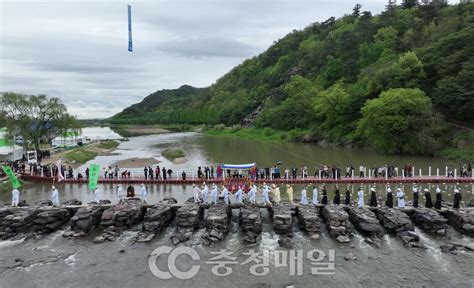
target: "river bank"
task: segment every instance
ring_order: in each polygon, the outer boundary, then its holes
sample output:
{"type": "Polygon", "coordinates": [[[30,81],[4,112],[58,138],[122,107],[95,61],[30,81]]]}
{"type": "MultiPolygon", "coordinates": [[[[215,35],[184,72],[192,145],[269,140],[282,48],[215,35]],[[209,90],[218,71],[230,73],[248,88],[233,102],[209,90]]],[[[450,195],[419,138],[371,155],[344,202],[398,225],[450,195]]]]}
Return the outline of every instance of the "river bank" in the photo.
{"type": "Polygon", "coordinates": [[[136,137],[149,135],[162,134],[176,132],[186,132],[198,130],[200,126],[196,126],[184,124],[176,124],[144,125],[127,125],[123,124],[119,125],[113,124],[109,126],[113,131],[117,133],[123,137],[136,137]]]}
{"type": "MultiPolygon", "coordinates": [[[[342,147],[350,149],[355,148],[370,150],[368,147],[358,147],[355,143],[348,141],[344,143],[335,143],[329,142],[323,139],[319,139],[309,130],[296,129],[288,131],[281,131],[268,128],[251,128],[231,127],[218,125],[211,127],[207,127],[202,130],[202,133],[206,135],[224,137],[238,137],[261,141],[282,142],[305,143],[312,143],[324,147],[342,147]]],[[[474,144],[473,139],[463,136],[462,138],[453,140],[454,144],[460,147],[446,147],[437,151],[434,156],[446,158],[446,159],[455,161],[474,162],[474,144]]]]}
{"type": "Polygon", "coordinates": [[[51,155],[50,158],[46,158],[42,160],[42,164],[48,164],[52,163],[55,164],[59,159],[63,159],[63,164],[70,165],[74,168],[76,168],[89,161],[96,158],[98,156],[104,156],[113,155],[113,151],[121,144],[117,141],[111,140],[101,141],[92,143],[86,146],[82,146],[58,152],[51,155]]]}

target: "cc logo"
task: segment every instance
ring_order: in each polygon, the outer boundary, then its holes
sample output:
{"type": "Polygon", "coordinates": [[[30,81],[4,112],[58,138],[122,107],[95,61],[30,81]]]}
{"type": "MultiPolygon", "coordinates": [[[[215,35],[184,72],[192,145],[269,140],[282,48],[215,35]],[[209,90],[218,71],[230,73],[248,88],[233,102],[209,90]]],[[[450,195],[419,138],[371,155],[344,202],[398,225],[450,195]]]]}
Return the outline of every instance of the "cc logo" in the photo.
{"type": "Polygon", "coordinates": [[[185,280],[190,279],[198,273],[200,269],[200,265],[193,265],[189,271],[181,271],[177,269],[176,264],[176,259],[181,255],[187,255],[192,258],[192,260],[196,261],[200,260],[199,254],[193,249],[188,247],[178,247],[174,249],[168,246],[163,246],[155,249],[150,255],[148,261],[149,266],[150,270],[157,278],[166,280],[174,277],[178,279],[185,280]],[[157,260],[159,256],[165,254],[169,254],[167,264],[169,271],[162,271],[158,268],[157,264],[157,260]]]}

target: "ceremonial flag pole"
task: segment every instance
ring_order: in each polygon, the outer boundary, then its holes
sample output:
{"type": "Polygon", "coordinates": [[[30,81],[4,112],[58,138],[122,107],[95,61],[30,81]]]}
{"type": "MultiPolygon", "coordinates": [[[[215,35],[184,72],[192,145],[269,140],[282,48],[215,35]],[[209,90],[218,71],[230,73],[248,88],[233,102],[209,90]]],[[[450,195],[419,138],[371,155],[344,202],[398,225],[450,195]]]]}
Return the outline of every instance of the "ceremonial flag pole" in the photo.
{"type": "Polygon", "coordinates": [[[129,5],[127,5],[128,11],[128,51],[131,52],[133,51],[132,36],[132,31],[131,14],[131,6],[129,5]]]}

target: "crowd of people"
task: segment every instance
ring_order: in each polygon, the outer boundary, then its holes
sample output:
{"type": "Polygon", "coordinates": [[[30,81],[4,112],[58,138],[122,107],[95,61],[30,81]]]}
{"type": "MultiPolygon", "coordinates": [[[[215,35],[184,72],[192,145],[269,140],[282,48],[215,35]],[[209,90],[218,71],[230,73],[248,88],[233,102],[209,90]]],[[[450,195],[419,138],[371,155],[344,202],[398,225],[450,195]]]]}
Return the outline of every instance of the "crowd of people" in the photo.
{"type": "Polygon", "coordinates": [[[164,180],[171,179],[173,174],[173,170],[171,169],[167,169],[163,166],[160,170],[160,166],[157,165],[155,169],[154,170],[151,166],[147,167],[144,167],[144,176],[145,180],[155,180],[153,179],[160,180],[164,180]]]}
{"type": "MultiPolygon", "coordinates": [[[[209,204],[216,204],[219,196],[227,204],[231,204],[231,195],[233,199],[232,203],[242,204],[245,195],[250,203],[257,204],[257,196],[261,196],[263,204],[270,205],[279,205],[282,199],[279,185],[272,184],[271,187],[265,183],[260,187],[254,184],[250,185],[250,190],[246,193],[243,186],[239,186],[230,190],[224,185],[219,186],[212,184],[210,189],[205,181],[200,188],[193,183],[193,197],[196,204],[204,203],[209,204]]],[[[340,190],[338,185],[334,185],[334,197],[331,204],[340,205],[353,205],[354,201],[358,207],[362,207],[367,204],[373,207],[385,206],[393,209],[395,203],[397,208],[405,208],[405,194],[404,187],[401,183],[396,189],[395,198],[391,186],[388,182],[385,189],[386,195],[385,203],[379,203],[375,184],[369,188],[370,195],[368,203],[365,200],[365,192],[362,185],[358,190],[357,199],[352,199],[352,195],[349,184],[345,192],[345,197],[342,201],[340,190]]],[[[299,203],[302,205],[317,204],[327,205],[331,203],[328,197],[328,191],[324,184],[319,187],[311,184],[302,188],[299,203]],[[312,189],[312,196],[308,195],[307,189],[312,189]]],[[[431,191],[428,187],[423,189],[425,202],[423,207],[441,209],[443,200],[443,192],[438,184],[436,185],[435,192],[435,203],[432,202],[431,191]]],[[[456,185],[453,190],[453,197],[452,208],[459,209],[462,198],[459,187],[456,185]]],[[[418,208],[421,188],[414,182],[412,188],[413,197],[412,206],[418,208]]],[[[289,202],[294,202],[294,194],[292,185],[286,183],[286,192],[289,202]]]]}

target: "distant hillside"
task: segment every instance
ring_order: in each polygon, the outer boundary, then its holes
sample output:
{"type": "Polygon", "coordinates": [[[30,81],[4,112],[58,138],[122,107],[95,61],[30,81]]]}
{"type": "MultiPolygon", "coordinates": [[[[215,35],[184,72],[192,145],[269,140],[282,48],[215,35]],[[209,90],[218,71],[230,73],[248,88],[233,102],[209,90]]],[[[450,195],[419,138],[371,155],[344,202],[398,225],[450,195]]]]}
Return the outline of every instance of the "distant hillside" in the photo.
{"type": "Polygon", "coordinates": [[[321,23],[314,23],[299,32],[295,30],[273,44],[267,51],[238,65],[208,88],[200,89],[184,86],[176,90],[162,90],[150,95],[141,102],[126,109],[112,118],[111,122],[151,124],[161,123],[248,124],[258,127],[268,127],[278,130],[309,130],[315,137],[337,143],[365,143],[385,152],[402,152],[430,154],[444,144],[439,142],[439,136],[446,134],[444,118],[449,121],[469,125],[474,123],[474,14],[474,3],[451,5],[443,4],[441,0],[418,6],[415,1],[406,1],[404,6],[387,5],[386,11],[376,16],[356,6],[350,14],[338,19],[332,17],[321,23]],[[393,146],[381,145],[369,128],[379,131],[392,131],[386,137],[412,137],[393,146]],[[384,120],[384,115],[375,116],[373,107],[393,107],[386,112],[393,118],[384,120]],[[422,107],[430,108],[419,113],[422,107]],[[381,101],[371,102],[373,98],[381,101]],[[430,110],[433,103],[435,110],[430,110]]]}
{"type": "Polygon", "coordinates": [[[194,102],[196,97],[207,90],[207,88],[196,88],[188,85],[184,85],[177,89],[167,89],[158,91],[149,95],[140,102],[125,109],[121,112],[113,116],[109,121],[114,124],[158,124],[189,123],[194,122],[194,118],[202,119],[200,113],[183,113],[183,108],[187,107],[190,103],[194,102]]]}

